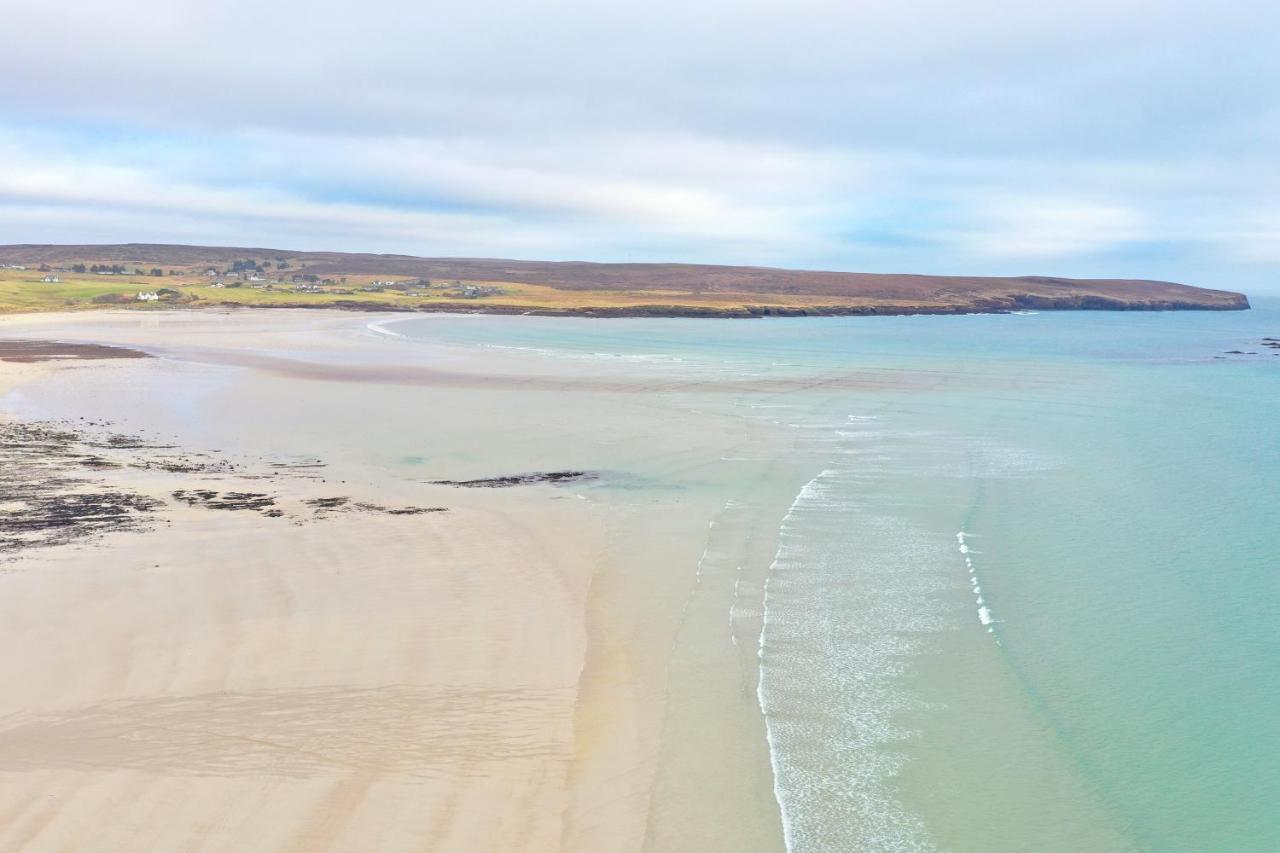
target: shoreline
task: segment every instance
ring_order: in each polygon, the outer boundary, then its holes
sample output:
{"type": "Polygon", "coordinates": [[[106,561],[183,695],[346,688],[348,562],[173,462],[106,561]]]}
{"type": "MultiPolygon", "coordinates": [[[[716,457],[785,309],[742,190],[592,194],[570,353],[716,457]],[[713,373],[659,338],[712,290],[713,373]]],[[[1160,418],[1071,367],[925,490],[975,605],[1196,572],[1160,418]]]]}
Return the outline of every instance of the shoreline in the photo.
{"type": "MultiPolygon", "coordinates": [[[[1027,310],[1048,311],[1125,311],[1156,312],[1179,311],[1234,311],[1252,309],[1246,298],[1241,305],[1209,305],[1190,302],[1164,302],[1144,303],[1094,298],[1082,300],[1062,300],[1018,299],[1011,304],[938,306],[868,305],[795,307],[791,306],[755,305],[738,308],[707,308],[691,305],[655,306],[589,307],[559,309],[496,305],[477,305],[461,303],[403,307],[385,303],[342,300],[327,304],[281,303],[262,305],[228,302],[219,303],[209,307],[230,308],[326,309],[375,313],[511,315],[553,317],[580,317],[606,319],[639,318],[751,319],[811,317],[966,316],[988,314],[1009,314],[1027,310]]],[[[187,305],[187,310],[202,310],[197,307],[187,305]]]]}
{"type": "MultiPolygon", "coordinates": [[[[655,305],[558,308],[515,305],[460,303],[444,303],[407,306],[375,301],[343,300],[324,302],[284,302],[256,303],[223,301],[194,304],[165,305],[159,308],[129,306],[116,304],[82,309],[72,313],[97,313],[123,310],[139,313],[183,311],[200,312],[215,310],[315,310],[414,315],[443,314],[594,318],[603,319],[658,318],[687,319],[753,319],[819,317],[965,316],[1012,314],[1024,311],[1172,312],[1191,311],[1247,311],[1253,307],[1243,295],[1238,303],[1221,305],[1179,301],[1131,302],[1096,297],[1061,299],[1021,298],[990,304],[946,305],[816,305],[812,306],[750,305],[737,308],[722,308],[691,305],[655,305]]],[[[53,311],[27,311],[0,313],[0,317],[38,316],[69,313],[62,309],[53,311]]]]}
{"type": "MultiPolygon", "coordinates": [[[[530,587],[528,574],[586,578],[592,535],[568,514],[516,499],[478,500],[455,486],[413,488],[434,497],[409,506],[391,503],[402,495],[372,483],[335,482],[326,468],[198,450],[164,439],[121,433],[108,421],[34,422],[5,415],[0,425],[36,439],[5,459],[9,476],[28,472],[29,489],[12,492],[4,561],[5,633],[23,654],[0,656],[9,694],[0,731],[0,791],[9,809],[0,848],[36,850],[105,845],[137,849],[229,843],[242,850],[358,848],[358,838],[381,838],[379,850],[414,849],[431,837],[440,849],[560,849],[562,784],[553,768],[565,765],[572,740],[571,716],[582,654],[580,590],[530,587]],[[124,496],[120,510],[73,497],[124,496]],[[109,805],[124,793],[133,801],[121,814],[109,805]],[[534,610],[520,604],[533,593],[542,600],[534,610]]],[[[0,390],[31,392],[65,368],[59,360],[40,364],[0,362],[0,390]]],[[[75,369],[101,372],[84,360],[75,369]]]]}
{"type": "MultiPolygon", "coordinates": [[[[117,447],[100,435],[72,456],[143,452],[150,457],[107,470],[122,485],[183,481],[154,491],[170,524],[107,542],[34,551],[0,573],[1,675],[12,685],[0,726],[0,794],[13,804],[0,849],[46,850],[100,844],[360,851],[375,837],[381,849],[716,850],[777,853],[785,847],[775,788],[786,798],[793,848],[859,849],[905,833],[945,850],[1016,838],[1023,846],[1131,850],[1141,837],[1175,839],[1219,813],[1195,777],[1145,749],[1150,723],[1186,704],[1083,714],[1072,696],[1089,694],[1104,710],[1113,695],[1143,696],[1104,647],[1125,612],[1145,612],[1165,558],[1149,548],[1128,555],[1147,575],[1127,588],[1110,586],[1110,531],[1091,482],[1144,483],[1152,471],[1213,480],[1206,447],[1253,473],[1271,434],[1253,429],[1256,382],[1275,378],[1255,364],[1214,364],[1209,354],[1274,336],[1269,305],[1250,318],[1054,319],[1041,337],[1019,319],[885,324],[850,348],[847,324],[793,324],[774,341],[743,326],[648,323],[604,337],[605,325],[473,318],[370,329],[407,315],[167,312],[0,319],[0,334],[131,345],[159,356],[151,359],[0,364],[0,375],[41,377],[3,400],[21,416],[51,421],[80,414],[116,433],[194,453],[220,448],[248,466],[220,486],[184,482],[202,474],[166,470],[174,449],[117,447]],[[1149,769],[1177,781],[1177,809],[1135,799],[1120,787],[1099,791],[1098,762],[1139,781],[1149,769]],[[1212,406],[1184,408],[1188,389],[1237,411],[1239,442],[1222,443],[1212,406]],[[1045,707],[1008,665],[1018,657],[1034,664],[1045,707]],[[274,461],[331,481],[258,478],[274,461]],[[449,510],[415,515],[357,510],[361,503],[449,510]],[[1095,691],[1089,668],[1110,661],[1114,683],[1095,691]],[[1064,630],[1096,649],[1085,656],[1058,644],[1064,630]],[[1001,646],[974,603],[1002,619],[1001,646]],[[760,712],[762,666],[774,748],[760,712]],[[1073,539],[1077,515],[1102,535],[1073,539]],[[131,805],[117,815],[104,804],[122,797],[131,805]],[[992,348],[972,352],[976,330],[992,348]]],[[[1153,490],[1187,499],[1162,523],[1166,537],[1196,530],[1194,489],[1153,490]]],[[[1211,508],[1266,503],[1265,471],[1211,508]]],[[[1232,800],[1249,802],[1272,763],[1240,763],[1249,784],[1232,782],[1232,800]]],[[[1154,629],[1176,642],[1179,611],[1200,606],[1190,587],[1154,629]]],[[[1248,813],[1252,836],[1267,832],[1265,807],[1248,813]]],[[[1262,548],[1246,555],[1260,578],[1270,578],[1262,548]]],[[[1215,659],[1238,679],[1229,643],[1215,659]]],[[[1234,766],[1208,750],[1199,756],[1218,771],[1234,766]]]]}
{"type": "MultiPolygon", "coordinates": [[[[341,383],[315,397],[295,377],[182,354],[291,347],[300,359],[315,348],[396,358],[403,350],[384,337],[352,338],[340,332],[359,327],[315,316],[267,315],[245,326],[196,311],[169,315],[171,323],[147,323],[147,314],[35,316],[0,329],[30,339],[45,335],[79,341],[22,345],[42,350],[48,361],[0,361],[0,392],[27,410],[62,411],[71,421],[0,420],[61,435],[64,492],[139,494],[134,528],[31,545],[6,556],[0,609],[22,658],[0,655],[0,674],[13,686],[0,730],[0,791],[17,817],[0,831],[0,848],[53,849],[106,842],[125,847],[171,846],[198,838],[244,850],[361,849],[358,839],[381,838],[379,849],[643,850],[655,840],[700,836],[739,837],[739,850],[781,850],[775,804],[737,795],[675,808],[689,757],[718,771],[714,750],[689,751],[678,738],[689,722],[703,719],[672,700],[665,685],[685,671],[673,670],[654,637],[701,656],[700,645],[675,640],[697,624],[678,619],[677,603],[690,593],[682,566],[705,547],[706,520],[720,503],[665,497],[654,507],[587,467],[543,465],[537,457],[564,442],[535,442],[528,453],[486,455],[478,467],[427,470],[413,479],[393,476],[362,459],[301,458],[323,436],[340,455],[347,430],[335,424],[296,437],[298,454],[271,454],[303,418],[275,421],[248,401],[303,393],[323,402],[326,394],[367,395],[368,383],[341,383]],[[129,345],[150,358],[66,358],[129,345]],[[106,804],[121,790],[135,803],[122,819],[106,804]],[[166,799],[184,804],[176,811],[155,810],[166,799]],[[229,406],[210,392],[247,401],[229,406]]],[[[736,773],[717,788],[750,791],[772,781],[758,777],[765,740],[751,740],[752,710],[712,704],[704,722],[747,727],[732,747],[736,773]]],[[[441,399],[488,400],[489,391],[433,385],[441,399]]],[[[423,398],[393,384],[379,387],[388,402],[423,398]]],[[[719,626],[724,616],[716,611],[704,623],[719,626]]],[[[23,465],[49,453],[35,448],[23,465]]]]}

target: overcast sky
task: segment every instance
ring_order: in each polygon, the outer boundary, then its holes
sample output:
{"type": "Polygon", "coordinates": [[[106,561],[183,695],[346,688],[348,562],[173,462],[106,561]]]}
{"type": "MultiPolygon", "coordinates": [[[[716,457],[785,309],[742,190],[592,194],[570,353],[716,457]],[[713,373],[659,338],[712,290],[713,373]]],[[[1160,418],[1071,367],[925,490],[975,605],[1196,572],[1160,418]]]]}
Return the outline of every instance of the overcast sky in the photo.
{"type": "Polygon", "coordinates": [[[1224,286],[1268,286],[1280,268],[1280,4],[1274,0],[1025,2],[653,0],[646,3],[350,0],[1,0],[0,22],[0,243],[160,241],[468,256],[606,260],[678,260],[884,271],[1142,276],[1224,286]]]}

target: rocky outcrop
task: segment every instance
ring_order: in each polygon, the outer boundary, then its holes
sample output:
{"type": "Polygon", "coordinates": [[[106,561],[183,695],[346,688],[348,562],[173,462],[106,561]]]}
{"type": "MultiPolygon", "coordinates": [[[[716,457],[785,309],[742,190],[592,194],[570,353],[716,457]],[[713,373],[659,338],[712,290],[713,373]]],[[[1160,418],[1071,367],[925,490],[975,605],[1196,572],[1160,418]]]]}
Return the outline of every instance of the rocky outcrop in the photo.
{"type": "Polygon", "coordinates": [[[583,471],[556,471],[552,472],[536,472],[468,480],[437,480],[429,481],[434,485],[441,485],[465,488],[506,488],[518,486],[541,484],[562,485],[571,483],[598,479],[599,473],[583,471]]]}

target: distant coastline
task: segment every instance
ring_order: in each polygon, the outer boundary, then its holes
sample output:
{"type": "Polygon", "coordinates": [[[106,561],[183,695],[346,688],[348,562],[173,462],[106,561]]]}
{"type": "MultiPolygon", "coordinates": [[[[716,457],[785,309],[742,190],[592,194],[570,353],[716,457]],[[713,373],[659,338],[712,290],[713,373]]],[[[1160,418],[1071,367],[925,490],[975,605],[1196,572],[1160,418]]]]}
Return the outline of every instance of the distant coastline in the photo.
{"type": "Polygon", "coordinates": [[[433,304],[417,307],[392,306],[376,302],[290,303],[257,306],[231,302],[210,304],[206,307],[254,307],[292,309],[331,309],[368,312],[481,314],[562,317],[629,318],[760,319],[773,317],[912,316],[1007,314],[1023,310],[1067,311],[1177,311],[1201,310],[1216,311],[1249,310],[1250,305],[1232,306],[1206,305],[1188,302],[1132,303],[1116,300],[1074,304],[1066,302],[1031,306],[908,306],[904,305],[828,306],[817,305],[802,307],[755,305],[738,308],[709,308],[692,305],[647,305],[620,307],[528,308],[519,306],[459,304],[433,304]]]}
{"type": "Polygon", "coordinates": [[[866,273],[667,263],[632,264],[441,258],[251,248],[137,244],[89,245],[31,245],[0,246],[0,313],[78,310],[106,307],[131,309],[227,307],[322,308],[385,312],[520,314],[557,316],[751,318],[766,317],[933,315],[1075,310],[1125,311],[1246,310],[1251,306],[1244,294],[1171,282],[1135,279],[1072,279],[1043,276],[997,277],[866,273]]]}

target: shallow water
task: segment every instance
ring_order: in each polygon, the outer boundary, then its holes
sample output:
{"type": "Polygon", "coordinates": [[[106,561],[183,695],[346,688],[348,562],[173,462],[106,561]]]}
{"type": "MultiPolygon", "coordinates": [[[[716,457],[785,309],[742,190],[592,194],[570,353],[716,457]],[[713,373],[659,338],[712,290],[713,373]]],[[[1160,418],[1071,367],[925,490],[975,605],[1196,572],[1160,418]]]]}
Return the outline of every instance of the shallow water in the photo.
{"type": "Polygon", "coordinates": [[[1273,849],[1280,845],[1280,704],[1280,638],[1270,617],[1280,600],[1280,523],[1276,516],[1280,461],[1280,360],[1259,338],[1280,336],[1280,313],[1266,304],[1248,313],[1112,314],[792,320],[733,323],[648,320],[620,323],[478,319],[451,325],[412,321],[394,324],[402,334],[527,354],[531,358],[613,365],[743,384],[741,397],[704,396],[696,404],[769,423],[788,436],[790,458],[810,474],[779,521],[779,545],[768,571],[759,686],[788,841],[793,850],[887,849],[1273,849]],[[762,380],[784,378],[792,384],[760,393],[762,380]],[[878,382],[850,388],[853,374],[878,382]]]}
{"type": "Polygon", "coordinates": [[[155,372],[155,381],[99,397],[72,376],[6,405],[29,415],[83,408],[127,421],[139,395],[167,395],[156,430],[271,454],[326,455],[339,475],[380,476],[389,483],[575,468],[605,471],[599,483],[561,496],[598,506],[614,532],[601,572],[612,595],[599,612],[633,649],[629,674],[662,694],[663,717],[636,737],[653,737],[656,768],[645,835],[649,850],[714,849],[871,850],[1267,850],[1280,847],[1280,637],[1271,618],[1279,601],[1280,361],[1259,339],[1280,336],[1280,310],[1266,304],[1242,313],[1081,313],[956,317],[778,319],[755,321],[433,317],[350,323],[335,331],[332,351],[273,349],[274,356],[327,367],[292,383],[287,364],[248,382],[216,353],[155,372]],[[272,411],[276,429],[244,433],[248,409],[272,411]]]}

